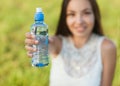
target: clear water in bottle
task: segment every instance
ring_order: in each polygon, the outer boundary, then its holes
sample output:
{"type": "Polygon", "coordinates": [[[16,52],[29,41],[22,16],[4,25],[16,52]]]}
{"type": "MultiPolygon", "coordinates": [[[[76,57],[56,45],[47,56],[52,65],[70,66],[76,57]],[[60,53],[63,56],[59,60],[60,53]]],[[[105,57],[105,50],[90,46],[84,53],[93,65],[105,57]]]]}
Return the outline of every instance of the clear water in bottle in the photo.
{"type": "Polygon", "coordinates": [[[32,62],[32,66],[41,67],[47,66],[49,64],[48,51],[48,27],[46,23],[45,25],[44,19],[44,15],[41,8],[36,8],[35,19],[34,17],[35,22],[31,27],[31,34],[35,35],[35,38],[40,42],[36,45],[33,45],[33,47],[37,49],[37,51],[33,53],[32,62]]]}

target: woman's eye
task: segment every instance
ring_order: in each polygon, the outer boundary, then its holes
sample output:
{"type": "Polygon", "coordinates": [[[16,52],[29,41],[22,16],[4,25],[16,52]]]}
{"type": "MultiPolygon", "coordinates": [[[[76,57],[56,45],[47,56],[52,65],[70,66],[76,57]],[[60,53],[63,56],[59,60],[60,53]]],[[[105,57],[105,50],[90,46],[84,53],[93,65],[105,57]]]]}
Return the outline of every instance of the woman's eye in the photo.
{"type": "Polygon", "coordinates": [[[71,17],[76,15],[72,13],[68,13],[67,16],[71,16],[71,17]]]}
{"type": "Polygon", "coordinates": [[[85,12],[86,16],[87,15],[91,14],[91,12],[85,12]]]}

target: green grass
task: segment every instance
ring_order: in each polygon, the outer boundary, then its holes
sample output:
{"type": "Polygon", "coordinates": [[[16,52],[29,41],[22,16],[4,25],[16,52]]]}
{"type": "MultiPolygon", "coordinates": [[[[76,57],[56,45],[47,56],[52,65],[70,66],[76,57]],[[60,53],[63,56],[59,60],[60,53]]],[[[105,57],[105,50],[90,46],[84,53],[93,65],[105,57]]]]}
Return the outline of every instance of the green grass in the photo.
{"type": "MultiPolygon", "coordinates": [[[[1,26],[0,33],[0,40],[1,44],[0,51],[0,86],[48,86],[49,82],[49,80],[50,64],[48,67],[42,68],[33,68],[30,63],[31,59],[29,58],[27,58],[26,51],[24,47],[25,45],[24,41],[25,39],[25,33],[29,31],[30,30],[30,26],[34,21],[33,22],[33,17],[35,10],[36,7],[42,7],[45,15],[45,22],[48,24],[49,28],[49,33],[50,35],[54,34],[57,23],[59,17],[61,1],[63,0],[17,0],[10,0],[4,1],[6,0],[1,0],[0,5],[0,28],[1,26]]],[[[102,21],[105,33],[110,39],[114,41],[117,47],[117,52],[118,50],[117,57],[117,65],[114,79],[113,86],[120,86],[120,82],[119,84],[120,78],[120,30],[120,5],[119,7],[120,1],[118,0],[98,0],[98,4],[99,3],[102,16],[102,21]]]]}

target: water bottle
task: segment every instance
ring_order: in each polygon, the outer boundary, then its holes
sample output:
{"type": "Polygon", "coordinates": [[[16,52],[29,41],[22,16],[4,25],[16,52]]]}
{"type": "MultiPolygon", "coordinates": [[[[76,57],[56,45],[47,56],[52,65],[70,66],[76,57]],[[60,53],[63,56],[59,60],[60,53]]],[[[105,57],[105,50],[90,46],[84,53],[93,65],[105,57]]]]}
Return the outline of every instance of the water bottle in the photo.
{"type": "Polygon", "coordinates": [[[42,12],[42,8],[36,8],[36,12],[34,16],[34,19],[35,23],[31,25],[31,31],[30,29],[31,34],[35,35],[36,40],[37,40],[40,42],[36,45],[34,45],[32,46],[38,50],[35,52],[33,52],[32,62],[32,66],[39,67],[43,67],[48,65],[49,64],[48,51],[48,27],[46,23],[45,25],[44,18],[44,13],[42,12]]]}

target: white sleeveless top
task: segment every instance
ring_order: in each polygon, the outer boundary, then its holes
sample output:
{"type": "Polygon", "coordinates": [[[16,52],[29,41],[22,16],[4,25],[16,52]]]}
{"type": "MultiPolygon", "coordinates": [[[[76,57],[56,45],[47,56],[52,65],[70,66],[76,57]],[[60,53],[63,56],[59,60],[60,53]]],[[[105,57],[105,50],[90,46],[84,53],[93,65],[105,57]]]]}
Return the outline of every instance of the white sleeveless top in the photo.
{"type": "Polygon", "coordinates": [[[78,49],[78,48],[75,47],[71,39],[66,37],[62,37],[62,48],[58,56],[54,58],[52,58],[52,63],[50,77],[50,86],[100,86],[103,66],[102,64],[101,49],[101,45],[104,38],[104,37],[96,35],[97,34],[92,34],[88,41],[83,47],[78,49]]]}

